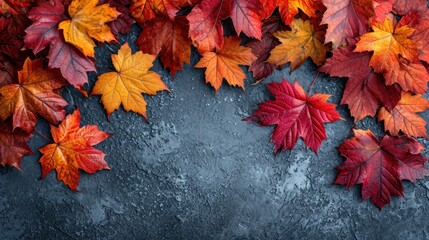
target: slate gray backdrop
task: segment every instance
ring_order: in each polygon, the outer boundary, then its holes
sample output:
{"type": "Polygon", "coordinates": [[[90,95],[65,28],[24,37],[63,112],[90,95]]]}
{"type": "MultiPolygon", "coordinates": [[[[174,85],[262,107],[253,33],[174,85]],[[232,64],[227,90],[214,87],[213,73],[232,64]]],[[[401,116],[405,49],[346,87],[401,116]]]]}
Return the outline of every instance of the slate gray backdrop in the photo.
{"type": "MultiPolygon", "coordinates": [[[[288,67],[276,72],[261,84],[252,87],[251,73],[247,73],[246,91],[224,85],[216,96],[212,88],[204,83],[204,69],[193,69],[189,64],[177,73],[174,82],[157,60],[153,70],[159,73],[173,92],[163,92],[154,97],[147,97],[150,125],[141,116],[120,110],[113,113],[109,123],[98,96],[85,99],[71,87],[61,93],[70,103],[79,107],[82,113],[82,124],[98,124],[101,129],[115,135],[96,147],[109,154],[105,157],[112,170],[99,172],[94,175],[82,174],[78,192],[73,192],[57,181],[55,173],[51,173],[45,180],[39,180],[41,173],[37,149],[46,144],[46,140],[36,134],[30,143],[35,155],[22,159],[22,172],[8,168],[0,168],[0,239],[80,239],[84,238],[119,239],[427,239],[429,227],[429,178],[415,184],[405,183],[405,199],[393,198],[391,204],[380,211],[368,201],[360,202],[360,186],[349,190],[332,184],[336,173],[334,168],[343,161],[335,147],[351,136],[352,121],[345,105],[337,108],[345,120],[326,125],[328,140],[323,143],[317,156],[306,148],[300,139],[294,150],[281,153],[275,157],[270,140],[271,127],[260,127],[240,120],[253,112],[259,103],[270,98],[265,84],[286,77],[290,82],[297,78],[306,90],[316,73],[314,64],[308,61],[290,75],[288,67]]],[[[338,104],[346,81],[327,77],[321,73],[312,92],[333,94],[329,101],[338,104]]],[[[112,67],[110,57],[112,49],[116,54],[119,45],[99,48],[96,55],[100,73],[107,67],[112,67]]],[[[369,127],[378,135],[383,131],[372,119],[366,119],[356,126],[365,129],[369,127]]],[[[138,29],[134,27],[133,34],[120,40],[134,43],[138,29]]],[[[41,119],[37,128],[48,135],[48,125],[41,119]]],[[[198,61],[198,56],[194,51],[191,62],[192,66],[198,61]]],[[[90,74],[91,90],[96,74],[90,74]]],[[[429,147],[427,141],[423,140],[424,147],[429,147]]]]}

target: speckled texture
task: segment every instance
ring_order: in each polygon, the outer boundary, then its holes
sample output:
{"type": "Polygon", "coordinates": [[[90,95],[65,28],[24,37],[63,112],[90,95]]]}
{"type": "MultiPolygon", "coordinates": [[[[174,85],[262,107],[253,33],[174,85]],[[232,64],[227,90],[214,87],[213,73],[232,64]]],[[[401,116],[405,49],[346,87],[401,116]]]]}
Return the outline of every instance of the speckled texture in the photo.
{"type": "MultiPolygon", "coordinates": [[[[316,73],[314,64],[309,61],[290,75],[288,67],[276,72],[261,84],[252,87],[251,74],[247,74],[246,91],[224,85],[217,95],[204,81],[204,69],[191,68],[198,60],[198,54],[193,52],[191,65],[185,65],[184,70],[177,73],[174,82],[157,60],[153,70],[159,73],[173,92],[163,92],[153,97],[144,96],[148,101],[149,125],[139,115],[125,112],[121,109],[113,113],[109,122],[97,95],[86,99],[69,87],[61,93],[71,104],[80,108],[83,117],[82,124],[98,124],[101,129],[115,135],[96,147],[108,154],[106,158],[112,171],[101,171],[94,175],[82,174],[78,192],[73,192],[57,181],[54,172],[43,180],[39,180],[41,173],[37,149],[48,142],[38,134],[29,142],[36,154],[23,158],[22,172],[9,168],[0,168],[0,239],[7,239],[255,239],[427,239],[429,228],[429,179],[420,181],[416,184],[405,183],[405,199],[393,198],[392,203],[380,211],[368,201],[360,202],[360,186],[347,190],[342,186],[332,185],[336,173],[334,169],[343,159],[335,148],[350,136],[353,122],[345,105],[337,108],[346,120],[326,125],[329,140],[323,142],[318,156],[308,150],[300,139],[294,150],[274,155],[273,145],[269,140],[272,128],[258,126],[240,120],[252,113],[259,103],[270,98],[265,84],[285,77],[291,81],[297,78],[307,90],[316,73]]],[[[312,92],[333,94],[329,101],[339,104],[345,81],[320,74],[312,92]]],[[[117,51],[119,44],[97,48],[99,74],[111,67],[110,54],[117,51]]],[[[358,128],[370,128],[380,136],[382,130],[373,119],[366,119],[358,124],[358,128]]],[[[40,120],[37,129],[49,135],[47,122],[40,120]]],[[[137,29],[122,41],[135,42],[137,29]]],[[[90,74],[91,88],[95,80],[95,74],[90,74]]],[[[428,148],[428,141],[421,141],[428,148]]],[[[424,114],[425,119],[429,119],[429,114],[424,114]]]]}

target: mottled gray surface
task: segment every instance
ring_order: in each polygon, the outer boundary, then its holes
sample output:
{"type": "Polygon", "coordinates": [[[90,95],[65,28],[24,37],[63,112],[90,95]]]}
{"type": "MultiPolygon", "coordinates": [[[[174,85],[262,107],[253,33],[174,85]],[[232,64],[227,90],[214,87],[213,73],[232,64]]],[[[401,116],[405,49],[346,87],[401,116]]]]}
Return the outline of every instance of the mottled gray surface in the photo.
{"type": "MultiPolygon", "coordinates": [[[[163,92],[153,97],[147,97],[150,125],[139,115],[125,112],[121,109],[113,113],[109,123],[99,97],[84,98],[70,87],[62,93],[70,103],[79,107],[83,115],[82,124],[98,124],[102,130],[113,133],[112,137],[96,147],[106,152],[111,171],[102,171],[92,175],[82,173],[78,192],[73,192],[57,181],[54,171],[42,180],[37,149],[48,142],[36,133],[30,144],[36,154],[23,158],[22,172],[9,168],[0,168],[0,239],[78,239],[82,238],[121,239],[427,239],[429,228],[429,179],[413,184],[405,183],[405,199],[393,198],[392,203],[380,211],[368,201],[360,202],[359,186],[347,191],[344,187],[332,185],[336,173],[334,169],[343,159],[335,148],[350,136],[353,123],[345,106],[337,108],[346,120],[326,125],[329,140],[323,142],[318,156],[308,150],[300,139],[294,150],[280,153],[275,158],[270,140],[271,127],[260,127],[240,120],[253,112],[258,103],[270,98],[265,84],[285,77],[290,80],[298,79],[307,90],[316,73],[314,65],[308,61],[290,75],[288,68],[276,72],[262,84],[250,86],[253,81],[249,73],[246,82],[246,91],[224,85],[216,96],[212,88],[204,83],[204,70],[191,68],[200,58],[193,52],[191,66],[186,64],[184,70],[177,73],[174,82],[157,60],[154,70],[160,73],[172,92],[163,92]]],[[[333,94],[329,101],[339,104],[345,80],[329,78],[320,74],[312,92],[333,94]]],[[[119,49],[117,44],[97,50],[99,73],[111,66],[110,53],[119,49]]],[[[357,127],[367,129],[369,125],[378,134],[382,133],[380,127],[371,119],[365,119],[357,127]]],[[[48,135],[48,125],[40,119],[37,129],[48,135]]],[[[135,41],[135,34],[127,39],[131,43],[135,41]]],[[[91,88],[96,74],[91,74],[91,88]]]]}

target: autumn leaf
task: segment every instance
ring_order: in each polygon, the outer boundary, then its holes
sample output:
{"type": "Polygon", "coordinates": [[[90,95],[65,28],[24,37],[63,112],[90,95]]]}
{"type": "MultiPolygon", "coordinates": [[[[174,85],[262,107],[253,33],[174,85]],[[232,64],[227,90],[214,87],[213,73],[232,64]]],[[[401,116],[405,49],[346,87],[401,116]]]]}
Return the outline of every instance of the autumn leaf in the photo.
{"type": "Polygon", "coordinates": [[[385,108],[381,108],[378,115],[378,121],[384,121],[384,126],[385,130],[389,132],[392,136],[398,136],[400,131],[406,135],[412,137],[423,137],[428,138],[426,131],[426,121],[415,113],[423,112],[429,108],[429,101],[424,98],[420,95],[413,95],[409,92],[405,93],[404,91],[400,100],[396,106],[390,111],[385,108]]]}
{"type": "Polygon", "coordinates": [[[334,122],[342,118],[335,109],[335,105],[327,102],[330,95],[324,94],[315,94],[309,97],[306,94],[304,90],[298,82],[292,84],[283,79],[281,83],[275,82],[268,84],[268,89],[276,99],[260,103],[258,109],[249,118],[243,119],[247,121],[256,121],[262,126],[276,125],[271,137],[271,140],[275,143],[274,149],[276,153],[288,149],[293,149],[299,137],[303,139],[305,144],[312,150],[317,153],[322,141],[327,138],[325,129],[323,123],[328,122],[334,122]]]}
{"type": "Polygon", "coordinates": [[[347,77],[349,78],[346,85],[341,102],[341,104],[347,104],[352,116],[355,118],[355,122],[357,122],[368,116],[374,117],[377,110],[382,106],[384,106],[388,109],[393,109],[401,97],[401,88],[396,84],[392,86],[386,86],[384,77],[381,74],[375,73],[371,67],[369,67],[369,62],[372,54],[368,52],[362,53],[353,52],[354,46],[354,41],[351,41],[348,46],[337,49],[333,51],[333,56],[326,61],[326,63],[318,70],[337,77],[347,77]]]}
{"type": "Polygon", "coordinates": [[[396,1],[397,0],[373,0],[374,14],[373,20],[376,22],[383,22],[387,15],[392,11],[393,11],[393,6],[396,1]]]}
{"type": "Polygon", "coordinates": [[[241,32],[250,37],[253,37],[257,39],[261,39],[262,35],[261,29],[262,27],[262,20],[261,16],[263,7],[260,0],[233,0],[232,5],[231,18],[237,34],[241,32]]]}
{"type": "Polygon", "coordinates": [[[17,73],[17,69],[15,65],[16,64],[14,64],[0,56],[0,87],[10,84],[15,83],[15,82],[18,78],[17,73]]]}
{"type": "Polygon", "coordinates": [[[42,178],[46,177],[51,171],[56,170],[58,180],[63,182],[73,190],[76,191],[79,184],[80,173],[79,168],[88,173],[92,174],[99,170],[110,169],[108,165],[104,160],[105,154],[99,150],[92,147],[103,141],[111,135],[99,130],[96,125],[90,125],[80,128],[80,113],[78,109],[72,114],[67,116],[63,122],[57,127],[51,125],[51,132],[54,142],[43,147],[39,150],[43,155],[39,161],[42,167],[42,178]]]}
{"type": "Polygon", "coordinates": [[[280,30],[281,24],[277,17],[271,17],[263,21],[262,32],[262,39],[260,40],[255,39],[247,43],[246,46],[251,48],[253,54],[258,58],[252,62],[248,70],[253,72],[253,76],[256,80],[256,82],[259,82],[271,75],[275,68],[275,66],[267,61],[271,50],[280,43],[276,38],[272,35],[275,31],[280,30]]]}
{"type": "Polygon", "coordinates": [[[6,18],[0,17],[0,53],[4,54],[14,59],[19,59],[20,55],[20,51],[23,46],[23,42],[21,38],[20,38],[18,34],[14,34],[9,31],[9,26],[12,22],[11,18],[6,18]]]}
{"type": "Polygon", "coordinates": [[[368,19],[374,15],[374,11],[372,7],[373,0],[323,0],[323,3],[327,8],[323,15],[323,19],[321,24],[326,24],[328,25],[325,42],[332,42],[334,49],[346,43],[347,38],[354,38],[367,32],[369,28],[368,19]]]}
{"type": "Polygon", "coordinates": [[[398,14],[401,15],[405,15],[409,13],[414,12],[420,14],[424,14],[424,13],[427,9],[427,1],[425,0],[396,0],[393,6],[393,10],[398,14]]]}
{"type": "Polygon", "coordinates": [[[191,49],[191,42],[188,36],[189,25],[186,18],[182,16],[178,16],[173,22],[169,18],[159,17],[142,25],[143,29],[136,42],[142,52],[154,55],[160,55],[160,59],[163,65],[170,70],[171,75],[174,77],[177,70],[182,70],[182,63],[190,63],[191,49]]]}
{"type": "Polygon", "coordinates": [[[415,29],[415,31],[411,36],[410,38],[415,42],[420,55],[418,56],[421,60],[426,62],[429,63],[429,18],[425,18],[411,24],[411,27],[415,29]]]}
{"type": "Polygon", "coordinates": [[[320,10],[320,12],[324,10],[324,6],[320,0],[263,0],[262,2],[265,9],[263,14],[264,18],[270,16],[274,10],[277,5],[278,7],[281,18],[286,25],[290,25],[293,21],[295,16],[299,13],[299,9],[308,16],[311,17],[316,17],[316,12],[320,10]]]}
{"type": "Polygon", "coordinates": [[[130,3],[129,0],[99,0],[99,4],[108,3],[109,3],[111,7],[115,8],[120,14],[117,18],[117,19],[112,21],[107,24],[115,37],[118,38],[119,33],[124,34],[130,33],[131,29],[131,27],[135,22],[135,21],[131,16],[129,13],[129,10],[127,6],[130,3]]]}
{"type": "Polygon", "coordinates": [[[40,59],[34,61],[27,59],[24,64],[23,69],[18,74],[18,83],[6,85],[0,88],[0,119],[5,120],[13,114],[13,127],[22,129],[28,132],[32,132],[37,121],[37,115],[42,116],[51,123],[55,124],[64,119],[65,115],[64,107],[67,106],[67,102],[57,94],[54,90],[61,88],[65,83],[59,74],[54,70],[43,69],[43,63],[40,59]]]}
{"type": "Polygon", "coordinates": [[[23,156],[28,155],[33,153],[27,143],[32,136],[33,135],[17,128],[15,130],[9,118],[7,121],[2,121],[0,124],[0,165],[4,166],[8,165],[16,168],[20,170],[20,166],[21,162],[23,156]]]}
{"type": "Polygon", "coordinates": [[[173,21],[176,15],[176,14],[181,7],[189,5],[189,2],[186,0],[132,0],[132,4],[129,9],[131,15],[138,23],[142,24],[155,18],[158,16],[167,16],[173,21]]]}
{"type": "Polygon", "coordinates": [[[407,37],[412,35],[415,30],[408,27],[409,26],[404,26],[397,28],[394,26],[392,21],[386,18],[383,23],[375,22],[372,26],[373,32],[366,33],[361,36],[359,41],[356,46],[355,52],[373,51],[373,55],[370,61],[370,66],[372,66],[376,72],[385,73],[391,69],[399,60],[399,55],[411,62],[415,62],[419,61],[418,57],[419,55],[415,43],[407,37]]]}
{"type": "Polygon", "coordinates": [[[403,186],[400,180],[408,180],[414,182],[427,176],[429,173],[424,164],[427,160],[421,153],[423,147],[417,140],[405,136],[397,137],[391,137],[387,135],[380,141],[376,138],[370,130],[354,130],[355,137],[345,141],[342,145],[338,147],[339,151],[346,159],[342,164],[337,167],[338,174],[335,183],[345,185],[347,189],[357,184],[362,184],[362,188],[361,192],[363,201],[369,198],[380,209],[385,205],[390,203],[390,196],[403,196],[403,186]]]}
{"type": "Polygon", "coordinates": [[[188,14],[187,18],[189,22],[189,35],[192,40],[193,45],[197,48],[200,53],[204,53],[215,49],[218,51],[223,47],[224,41],[223,27],[220,21],[225,19],[231,15],[232,0],[203,0],[193,8],[191,12],[188,14]]]}
{"type": "Polygon", "coordinates": [[[0,3],[0,15],[7,16],[13,14],[11,15],[16,15],[21,14],[24,10],[26,8],[30,6],[32,1],[33,0],[1,0],[0,3]]]}
{"type": "Polygon", "coordinates": [[[217,92],[220,88],[224,79],[232,86],[238,86],[244,89],[244,80],[246,76],[242,69],[238,65],[250,65],[256,58],[248,47],[240,46],[240,39],[236,37],[226,37],[224,41],[225,42],[223,48],[217,52],[206,52],[198,63],[193,67],[198,68],[207,68],[205,72],[206,83],[210,83],[214,87],[217,92]]]}
{"type": "Polygon", "coordinates": [[[75,46],[86,56],[94,57],[94,50],[95,44],[92,38],[93,38],[101,42],[111,42],[116,40],[106,23],[112,21],[118,17],[120,13],[115,10],[115,8],[111,8],[108,4],[97,6],[99,0],[73,0],[67,9],[72,20],[65,20],[61,22],[58,27],[63,30],[65,40],[75,46]]]}
{"type": "Polygon", "coordinates": [[[107,112],[108,116],[122,104],[126,111],[133,111],[142,115],[147,119],[146,108],[147,104],[142,95],[144,93],[152,95],[156,95],[158,91],[169,90],[158,74],[148,70],[152,67],[155,56],[147,54],[143,54],[140,50],[133,55],[130,46],[126,42],[118,52],[118,55],[112,54],[112,62],[117,72],[111,72],[105,73],[99,76],[91,95],[102,95],[101,100],[107,112]]]}
{"type": "Polygon", "coordinates": [[[324,45],[324,27],[314,27],[309,20],[295,19],[291,25],[291,31],[278,31],[273,34],[281,43],[272,50],[270,56],[267,61],[277,66],[280,66],[289,62],[291,62],[290,67],[293,70],[300,66],[309,56],[317,66],[322,65],[325,61],[327,51],[330,49],[324,45]]]}
{"type": "Polygon", "coordinates": [[[66,80],[86,95],[83,88],[84,84],[88,82],[87,72],[96,71],[95,66],[93,61],[87,58],[77,49],[72,45],[66,43],[63,36],[57,29],[60,22],[65,19],[64,12],[64,7],[60,1],[61,0],[55,0],[51,2],[43,2],[38,5],[40,6],[35,7],[28,13],[28,17],[33,20],[33,24],[26,29],[25,44],[26,47],[32,49],[36,55],[50,45],[50,47],[48,55],[50,68],[59,68],[62,74],[66,80]]]}

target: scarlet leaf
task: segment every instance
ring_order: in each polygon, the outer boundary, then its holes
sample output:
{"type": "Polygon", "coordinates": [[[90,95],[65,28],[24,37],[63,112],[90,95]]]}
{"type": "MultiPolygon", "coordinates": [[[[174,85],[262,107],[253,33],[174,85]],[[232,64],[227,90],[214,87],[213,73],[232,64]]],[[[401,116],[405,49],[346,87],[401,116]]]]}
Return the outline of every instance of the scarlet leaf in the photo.
{"type": "Polygon", "coordinates": [[[426,131],[426,121],[415,113],[426,111],[429,107],[429,101],[424,98],[420,95],[413,95],[409,93],[403,92],[401,99],[395,107],[390,111],[384,108],[381,109],[378,115],[378,121],[384,121],[384,127],[386,131],[389,131],[391,135],[396,136],[398,135],[400,131],[401,131],[408,136],[413,137],[424,137],[428,138],[426,131]]]}
{"type": "Polygon", "coordinates": [[[42,179],[54,169],[57,171],[57,179],[63,182],[75,192],[79,183],[80,174],[79,169],[91,174],[99,170],[110,169],[108,165],[104,160],[105,154],[99,150],[92,147],[103,141],[111,135],[100,130],[94,125],[90,125],[80,128],[80,111],[76,109],[74,113],[66,117],[64,121],[57,127],[51,125],[51,132],[54,142],[43,147],[39,150],[43,155],[40,160],[42,168],[42,179]]]}
{"type": "Polygon", "coordinates": [[[211,84],[217,92],[220,88],[224,78],[231,86],[239,86],[244,89],[244,80],[246,77],[242,69],[240,69],[239,65],[249,65],[257,58],[252,53],[250,48],[242,46],[240,46],[240,39],[236,37],[226,37],[224,46],[219,52],[206,52],[198,63],[193,67],[200,68],[207,68],[205,72],[206,82],[211,84]]]}
{"type": "Polygon", "coordinates": [[[95,44],[92,38],[96,39],[97,41],[104,42],[104,41],[111,42],[116,40],[110,29],[106,24],[107,23],[116,19],[121,14],[114,9],[116,8],[112,8],[107,4],[97,6],[99,0],[73,0],[69,6],[68,11],[71,17],[71,20],[65,20],[59,23],[58,28],[63,30],[65,40],[75,46],[86,56],[94,57],[94,50],[95,44]]]}
{"type": "Polygon", "coordinates": [[[324,6],[320,0],[268,0],[263,4],[266,8],[264,15],[267,16],[272,15],[268,13],[271,12],[275,9],[272,2],[277,2],[275,3],[279,8],[280,16],[285,24],[287,25],[291,24],[294,18],[299,12],[299,9],[308,16],[311,17],[316,17],[316,11],[324,11],[324,6]]]}
{"type": "Polygon", "coordinates": [[[374,2],[373,7],[374,5],[374,11],[375,15],[373,19],[374,21],[379,22],[383,22],[383,21],[389,13],[393,10],[393,6],[396,0],[373,0],[374,2]]]}
{"type": "Polygon", "coordinates": [[[231,18],[233,22],[235,29],[238,35],[241,31],[248,36],[256,38],[261,39],[262,34],[261,30],[262,26],[261,16],[263,7],[260,0],[232,0],[232,7],[231,18]]]}
{"type": "Polygon", "coordinates": [[[425,0],[396,0],[396,1],[393,6],[393,10],[398,14],[401,15],[405,15],[409,13],[414,12],[421,14],[424,14],[427,8],[427,1],[425,0]]]}
{"type": "Polygon", "coordinates": [[[3,166],[9,165],[14,167],[20,169],[21,160],[24,155],[32,154],[31,148],[27,145],[27,141],[32,137],[32,134],[26,132],[20,129],[14,129],[11,121],[7,120],[0,123],[0,164],[3,166]]]}
{"type": "Polygon", "coordinates": [[[274,149],[276,153],[288,149],[293,149],[299,137],[303,139],[305,144],[312,150],[317,153],[322,141],[327,138],[325,129],[323,123],[328,122],[333,122],[342,119],[335,109],[335,105],[326,101],[331,95],[323,94],[315,94],[309,97],[306,94],[304,90],[298,82],[293,85],[284,79],[279,83],[272,83],[268,84],[269,91],[274,95],[275,99],[259,104],[259,109],[254,112],[253,115],[246,119],[247,121],[254,120],[258,121],[260,125],[266,126],[269,125],[276,125],[271,137],[271,140],[275,143],[274,149]]]}
{"type": "Polygon", "coordinates": [[[428,63],[429,63],[429,18],[425,18],[423,19],[422,19],[416,23],[411,23],[411,27],[415,29],[415,31],[411,36],[411,40],[413,40],[416,44],[420,54],[419,58],[424,61],[428,63]]]}
{"type": "Polygon", "coordinates": [[[127,43],[122,46],[117,55],[112,54],[112,62],[117,72],[111,72],[105,73],[99,76],[91,95],[102,95],[101,100],[107,112],[108,116],[122,104],[126,111],[133,111],[142,115],[147,119],[146,110],[146,106],[147,104],[142,95],[144,93],[152,95],[156,95],[158,91],[169,90],[158,74],[148,70],[152,67],[155,56],[147,54],[143,54],[140,50],[134,54],[127,43]]]}
{"type": "Polygon", "coordinates": [[[400,28],[395,27],[392,21],[386,18],[383,23],[375,22],[372,27],[375,32],[366,33],[362,35],[360,40],[356,45],[355,52],[374,51],[373,55],[370,61],[370,66],[374,67],[375,72],[386,73],[399,61],[399,55],[411,62],[415,62],[419,61],[418,57],[419,55],[415,43],[407,38],[413,34],[414,30],[406,26],[398,27],[400,28]]]}
{"type": "Polygon", "coordinates": [[[189,24],[190,28],[189,35],[192,40],[194,46],[196,46],[200,53],[204,53],[211,50],[215,49],[219,51],[223,46],[224,42],[224,38],[223,29],[221,22],[221,20],[225,19],[231,15],[231,10],[232,0],[203,0],[202,2],[196,5],[187,17],[189,24]]]}
{"type": "Polygon", "coordinates": [[[326,58],[326,54],[329,48],[324,45],[324,33],[325,27],[314,26],[309,20],[305,21],[301,19],[294,19],[291,25],[291,31],[279,31],[274,33],[273,35],[280,40],[281,44],[275,47],[271,52],[271,54],[267,61],[277,66],[280,66],[289,62],[291,62],[290,67],[293,70],[301,65],[310,56],[316,65],[320,65],[324,63],[326,58]]]}
{"type": "Polygon", "coordinates": [[[348,46],[340,48],[333,51],[333,57],[327,60],[326,64],[318,70],[322,72],[328,73],[332,76],[349,78],[346,85],[341,102],[341,104],[347,104],[353,117],[355,118],[355,123],[368,116],[374,117],[376,112],[381,105],[385,106],[389,109],[392,109],[397,103],[401,96],[401,90],[398,85],[388,86],[385,85],[385,81],[382,75],[373,72],[372,68],[368,66],[371,57],[371,53],[357,53],[353,52],[354,46],[348,46]]]}
{"type": "Polygon", "coordinates": [[[258,58],[254,61],[253,61],[248,70],[253,72],[253,76],[256,80],[258,82],[271,75],[275,68],[275,65],[267,62],[271,50],[280,43],[276,38],[271,34],[280,29],[281,23],[277,17],[272,17],[263,21],[262,32],[262,40],[253,40],[246,44],[246,46],[252,48],[252,53],[258,58]]]}
{"type": "Polygon", "coordinates": [[[427,176],[429,173],[424,164],[427,160],[421,153],[423,147],[417,140],[405,136],[397,137],[384,136],[381,142],[376,138],[370,130],[354,130],[355,137],[345,141],[339,148],[340,153],[347,159],[341,165],[337,167],[338,174],[335,183],[345,185],[349,188],[357,184],[362,184],[362,200],[370,198],[375,205],[381,209],[386,204],[390,203],[390,196],[403,196],[403,188],[401,180],[408,180],[414,182],[427,176]]]}
{"type": "Polygon", "coordinates": [[[368,19],[374,15],[374,11],[372,6],[373,0],[322,0],[327,9],[323,15],[323,19],[321,23],[328,25],[325,42],[332,42],[334,49],[346,43],[347,38],[354,38],[368,31],[368,19]]]}
{"type": "Polygon", "coordinates": [[[13,128],[19,127],[27,132],[32,132],[37,121],[36,115],[39,115],[47,119],[50,123],[55,124],[64,119],[65,115],[64,107],[67,105],[67,102],[53,91],[60,88],[66,84],[55,70],[51,70],[43,69],[43,64],[41,60],[32,61],[28,58],[24,64],[23,69],[18,73],[19,79],[18,83],[6,85],[0,88],[0,117],[3,121],[13,114],[13,128]]]}
{"type": "Polygon", "coordinates": [[[143,24],[143,30],[140,34],[136,43],[142,52],[154,55],[160,55],[160,58],[163,65],[170,70],[172,76],[174,76],[177,70],[182,70],[182,63],[190,63],[191,47],[191,42],[188,36],[188,31],[189,27],[186,17],[180,16],[173,21],[168,18],[163,17],[159,17],[143,24]]]}
{"type": "Polygon", "coordinates": [[[96,71],[95,66],[93,61],[87,58],[78,50],[73,46],[66,43],[61,33],[57,30],[59,22],[65,18],[64,13],[64,7],[60,0],[55,0],[52,2],[44,2],[33,8],[28,15],[31,20],[33,20],[33,24],[26,30],[27,34],[24,39],[26,47],[31,48],[35,54],[39,53],[49,45],[50,47],[48,56],[50,68],[59,68],[62,74],[67,81],[83,92],[84,92],[83,86],[88,80],[87,72],[96,71]]]}

